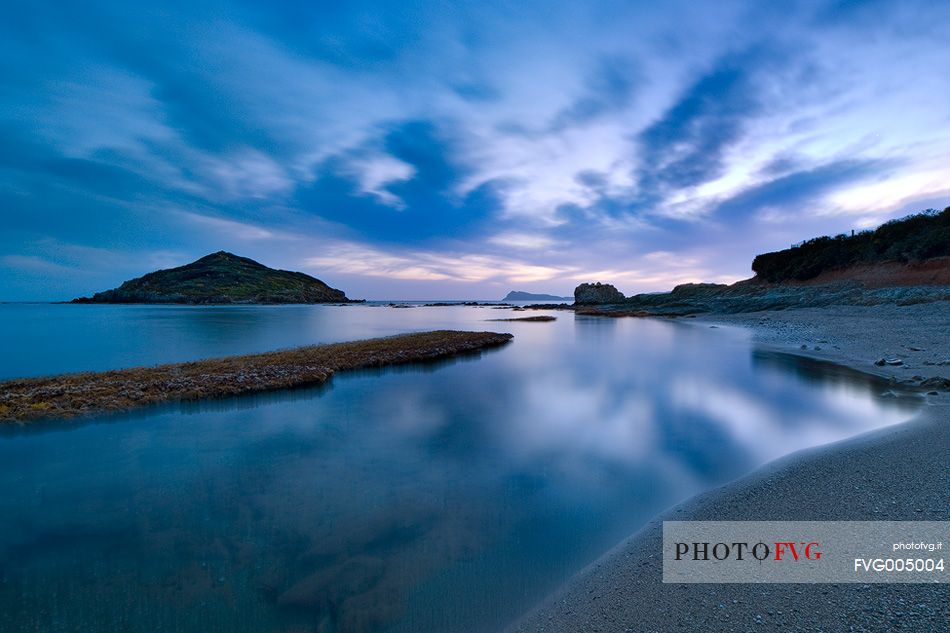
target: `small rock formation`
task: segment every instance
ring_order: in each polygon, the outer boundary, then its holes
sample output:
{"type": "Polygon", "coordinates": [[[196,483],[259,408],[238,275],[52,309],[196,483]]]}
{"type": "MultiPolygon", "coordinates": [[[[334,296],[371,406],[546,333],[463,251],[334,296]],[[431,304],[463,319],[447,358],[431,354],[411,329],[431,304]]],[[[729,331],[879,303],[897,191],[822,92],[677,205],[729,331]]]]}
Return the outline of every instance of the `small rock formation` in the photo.
{"type": "Polygon", "coordinates": [[[603,284],[599,282],[594,284],[586,283],[582,284],[577,287],[574,292],[574,296],[575,304],[586,305],[620,303],[624,301],[626,297],[610,284],[603,284]]]}
{"type": "Polygon", "coordinates": [[[924,380],[919,384],[922,388],[935,390],[950,391],[950,380],[939,376],[938,377],[934,377],[924,380]]]}
{"type": "Polygon", "coordinates": [[[874,363],[877,366],[883,366],[887,365],[892,366],[900,366],[904,364],[901,359],[888,359],[882,358],[874,363]]]}

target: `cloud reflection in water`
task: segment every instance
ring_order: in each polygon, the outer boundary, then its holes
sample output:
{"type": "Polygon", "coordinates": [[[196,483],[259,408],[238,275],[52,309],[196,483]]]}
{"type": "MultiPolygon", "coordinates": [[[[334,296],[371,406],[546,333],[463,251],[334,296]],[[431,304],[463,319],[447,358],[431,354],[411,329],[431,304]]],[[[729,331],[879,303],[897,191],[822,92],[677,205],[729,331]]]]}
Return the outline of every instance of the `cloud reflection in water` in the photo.
{"type": "MultiPolygon", "coordinates": [[[[774,457],[908,418],[915,404],[873,397],[879,386],[862,379],[761,355],[742,330],[708,328],[687,322],[579,317],[558,313],[555,323],[504,323],[516,340],[504,349],[457,362],[337,376],[326,388],[163,408],[85,425],[49,425],[0,436],[0,515],[17,521],[0,523],[0,629],[14,631],[61,623],[99,622],[97,630],[150,631],[157,625],[184,631],[344,631],[439,632],[495,630],[668,505],[745,473],[774,457]],[[105,623],[117,612],[128,613],[114,628],[105,623]]],[[[494,311],[464,308],[385,309],[364,307],[315,310],[320,336],[347,338],[433,327],[483,329],[494,311]]],[[[241,331],[253,330],[256,310],[218,311],[216,340],[236,340],[228,319],[241,331]]],[[[264,310],[262,324],[286,313],[264,310]]]]}

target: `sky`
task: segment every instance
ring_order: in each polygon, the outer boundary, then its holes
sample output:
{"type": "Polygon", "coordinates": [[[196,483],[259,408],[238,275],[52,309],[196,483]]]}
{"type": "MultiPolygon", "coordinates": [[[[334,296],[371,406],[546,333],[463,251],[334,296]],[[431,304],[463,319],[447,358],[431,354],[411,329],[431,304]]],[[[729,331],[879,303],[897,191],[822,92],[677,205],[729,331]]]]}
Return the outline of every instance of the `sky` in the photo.
{"type": "Polygon", "coordinates": [[[222,249],[280,268],[305,271],[359,299],[499,299],[512,289],[569,296],[579,282],[610,282],[628,295],[692,281],[730,282],[751,276],[752,257],[819,235],[861,230],[909,213],[950,204],[950,3],[928,2],[515,2],[201,2],[133,2],[89,0],[82,3],[12,2],[0,24],[0,301],[61,300],[100,291],[155,269],[180,265],[222,249]]]}

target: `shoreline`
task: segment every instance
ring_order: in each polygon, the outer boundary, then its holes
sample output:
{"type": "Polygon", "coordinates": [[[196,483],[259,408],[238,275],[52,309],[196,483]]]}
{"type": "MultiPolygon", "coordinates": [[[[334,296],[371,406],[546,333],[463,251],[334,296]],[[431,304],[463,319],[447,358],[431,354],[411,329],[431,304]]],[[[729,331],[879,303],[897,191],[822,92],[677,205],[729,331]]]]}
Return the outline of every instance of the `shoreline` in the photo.
{"type": "MultiPolygon", "coordinates": [[[[950,453],[950,394],[929,395],[920,413],[907,422],[784,456],[738,479],[673,506],[569,580],[564,586],[506,629],[510,633],[600,631],[641,632],[824,631],[943,631],[950,620],[950,584],[855,584],[662,584],[662,520],[950,520],[950,474],[945,457],[950,453]]],[[[834,363],[898,383],[919,375],[950,375],[950,366],[939,364],[950,358],[950,310],[945,302],[904,306],[838,306],[769,312],[703,315],[693,322],[699,327],[724,325],[748,327],[755,342],[764,348],[834,363]],[[878,366],[875,361],[901,351],[903,365],[878,366]]]]}
{"type": "Polygon", "coordinates": [[[190,401],[323,384],[339,371],[443,360],[449,358],[505,345],[513,338],[511,334],[440,330],[350,342],[302,347],[259,354],[235,356],[164,365],[0,381],[0,424],[21,424],[39,420],[62,419],[94,414],[125,411],[148,405],[178,401],[190,401]]]}

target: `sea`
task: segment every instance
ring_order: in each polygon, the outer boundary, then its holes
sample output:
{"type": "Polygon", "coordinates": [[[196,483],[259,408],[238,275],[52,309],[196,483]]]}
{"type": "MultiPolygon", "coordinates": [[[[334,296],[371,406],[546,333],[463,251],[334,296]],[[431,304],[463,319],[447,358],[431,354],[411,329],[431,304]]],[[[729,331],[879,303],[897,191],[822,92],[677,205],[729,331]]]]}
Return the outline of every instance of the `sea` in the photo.
{"type": "Polygon", "coordinates": [[[338,374],[324,386],[154,407],[84,419],[0,426],[0,632],[20,632],[477,633],[499,631],[662,511],[698,493],[720,486],[784,455],[905,421],[916,413],[917,401],[886,397],[887,387],[873,378],[758,346],[749,331],[690,319],[602,318],[555,310],[516,312],[500,306],[428,306],[382,302],[336,306],[181,306],[30,304],[0,304],[0,379],[158,364],[439,329],[511,332],[515,339],[504,347],[448,361],[338,374]],[[543,314],[557,317],[554,322],[509,322],[492,320],[543,314]]]}

